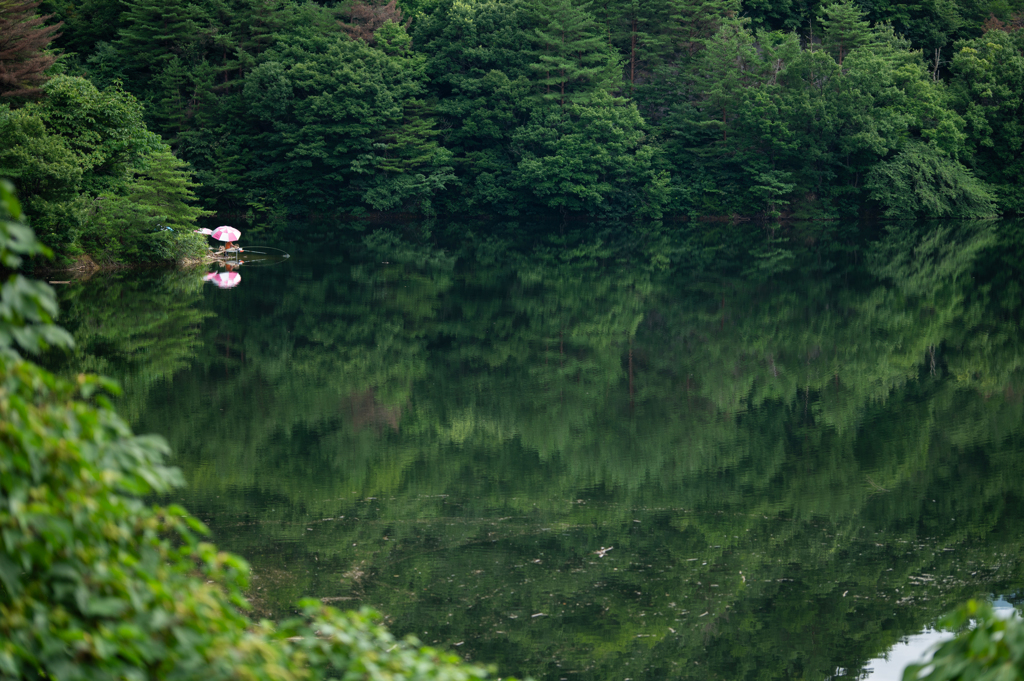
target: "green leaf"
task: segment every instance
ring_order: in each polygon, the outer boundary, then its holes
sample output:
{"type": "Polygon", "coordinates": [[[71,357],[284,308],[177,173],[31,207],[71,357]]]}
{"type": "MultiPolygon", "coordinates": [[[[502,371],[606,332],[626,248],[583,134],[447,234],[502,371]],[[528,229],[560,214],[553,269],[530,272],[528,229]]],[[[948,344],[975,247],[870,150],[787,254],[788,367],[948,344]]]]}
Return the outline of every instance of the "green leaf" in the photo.
{"type": "Polygon", "coordinates": [[[22,586],[20,578],[21,572],[21,568],[3,553],[0,553],[0,581],[3,585],[14,598],[20,597],[22,590],[22,586]]]}

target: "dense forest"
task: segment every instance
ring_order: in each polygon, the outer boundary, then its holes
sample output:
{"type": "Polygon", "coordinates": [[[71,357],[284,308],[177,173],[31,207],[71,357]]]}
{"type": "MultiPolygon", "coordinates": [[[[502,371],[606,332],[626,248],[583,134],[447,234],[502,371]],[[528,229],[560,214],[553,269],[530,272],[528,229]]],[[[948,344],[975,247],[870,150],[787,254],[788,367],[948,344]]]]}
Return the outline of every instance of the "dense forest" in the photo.
{"type": "Polygon", "coordinates": [[[1024,211],[1024,54],[1020,0],[768,2],[761,0],[548,0],[394,0],[390,2],[263,0],[1,0],[0,5],[0,174],[13,178],[39,236],[62,252],[101,251],[117,240],[116,254],[135,259],[186,247],[159,233],[214,211],[224,220],[275,223],[292,216],[316,218],[379,211],[490,216],[552,214],[599,217],[724,216],[808,219],[864,217],[980,217],[1024,211]]]}

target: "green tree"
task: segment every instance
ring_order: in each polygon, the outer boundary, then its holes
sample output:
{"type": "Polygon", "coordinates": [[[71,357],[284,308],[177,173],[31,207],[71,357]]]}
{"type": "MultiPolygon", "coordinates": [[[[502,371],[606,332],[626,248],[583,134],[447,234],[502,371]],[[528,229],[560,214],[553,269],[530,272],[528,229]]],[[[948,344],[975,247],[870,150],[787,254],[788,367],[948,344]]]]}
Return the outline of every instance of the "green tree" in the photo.
{"type": "Polygon", "coordinates": [[[206,237],[192,233],[196,220],[214,213],[195,207],[194,183],[185,163],[172,155],[169,149],[165,148],[142,158],[132,169],[132,178],[114,191],[101,194],[92,201],[86,220],[86,230],[80,241],[83,250],[105,261],[136,263],[146,261],[197,259],[207,254],[206,237]]]}
{"type": "Polygon", "coordinates": [[[822,45],[830,52],[841,67],[845,56],[855,49],[863,47],[871,42],[872,35],[868,21],[864,19],[865,14],[853,0],[848,0],[829,5],[822,8],[823,16],[820,21],[823,28],[822,45]]]}
{"type": "Polygon", "coordinates": [[[738,212],[743,214],[776,213],[793,189],[792,175],[795,169],[806,164],[806,160],[790,165],[785,164],[785,154],[795,152],[795,142],[785,113],[794,106],[784,100],[786,71],[800,55],[799,43],[793,35],[769,34],[755,35],[744,20],[727,20],[693,60],[685,75],[687,97],[673,104],[665,119],[667,155],[679,170],[674,200],[677,211],[701,214],[738,212]]]}
{"type": "Polygon", "coordinates": [[[79,60],[83,62],[97,51],[102,43],[109,43],[117,38],[118,32],[121,27],[122,3],[111,0],[46,0],[42,5],[44,10],[63,23],[60,36],[56,38],[57,45],[69,52],[77,53],[79,60]]]}
{"type": "Polygon", "coordinates": [[[150,118],[154,121],[154,125],[171,144],[179,146],[182,141],[183,133],[193,129],[210,127],[216,115],[216,97],[213,91],[215,68],[206,60],[190,68],[179,56],[173,54],[153,80],[155,90],[150,118]]]}
{"type": "Polygon", "coordinates": [[[207,17],[201,6],[179,0],[164,2],[153,0],[130,0],[126,5],[121,17],[122,27],[114,44],[127,66],[128,81],[136,94],[145,100],[155,99],[157,90],[153,81],[163,72],[169,62],[177,57],[191,67],[196,66],[203,56],[203,49],[207,36],[205,32],[207,17]]]}
{"type": "Polygon", "coordinates": [[[1024,58],[1021,54],[1024,36],[1021,31],[1010,33],[996,30],[987,32],[983,37],[957,43],[951,67],[953,74],[950,86],[953,107],[966,121],[968,162],[979,178],[992,185],[1001,210],[1020,213],[1024,208],[1024,131],[1020,124],[1024,111],[1024,58]]]}
{"type": "Polygon", "coordinates": [[[99,90],[82,77],[56,76],[45,85],[46,99],[14,111],[0,109],[0,136],[6,143],[0,155],[0,169],[15,182],[25,199],[26,212],[43,240],[64,258],[85,251],[103,259],[120,261],[177,259],[200,255],[201,240],[188,234],[197,217],[210,214],[192,206],[194,185],[184,167],[143,123],[141,104],[132,96],[115,85],[99,90]],[[168,226],[178,233],[153,234],[168,226]]]}
{"type": "Polygon", "coordinates": [[[647,135],[646,126],[633,103],[613,95],[621,83],[621,63],[592,15],[583,7],[574,5],[568,0],[553,3],[536,3],[532,6],[537,27],[534,31],[535,60],[531,67],[534,92],[528,118],[512,134],[512,151],[518,156],[511,186],[527,191],[532,201],[548,208],[595,214],[622,214],[634,211],[660,217],[666,179],[655,169],[653,161],[656,152],[647,135]]]}
{"type": "MultiPolygon", "coordinates": [[[[935,147],[939,156],[949,156],[950,162],[941,162],[952,172],[960,172],[956,160],[964,149],[963,119],[949,108],[944,84],[933,80],[918,57],[897,42],[881,42],[868,49],[854,50],[843,62],[843,78],[836,79],[834,92],[836,111],[842,122],[836,132],[840,183],[847,185],[847,194],[853,206],[863,200],[862,186],[868,174],[877,163],[891,159],[918,140],[935,147]]],[[[970,194],[980,185],[971,182],[961,173],[963,180],[954,181],[970,194]]],[[[949,178],[940,179],[940,175],[924,173],[918,177],[923,181],[949,182],[949,178]]],[[[910,168],[902,163],[912,159],[910,154],[898,166],[910,168]]]]}
{"type": "Polygon", "coordinates": [[[60,252],[73,251],[82,228],[84,204],[80,197],[85,172],[68,139],[48,131],[45,120],[36,106],[31,105],[12,111],[8,105],[0,105],[0,171],[12,181],[23,198],[26,215],[45,242],[60,252]]]}
{"type": "Polygon", "coordinates": [[[697,56],[725,22],[739,14],[740,5],[732,0],[660,0],[652,3],[643,3],[632,11],[627,32],[623,37],[629,40],[629,49],[620,43],[620,51],[628,55],[633,73],[630,92],[647,118],[653,121],[659,120],[678,97],[686,97],[685,77],[697,56]]]}
{"type": "Polygon", "coordinates": [[[964,218],[993,217],[997,212],[996,200],[985,184],[977,179],[971,171],[933,146],[918,142],[909,143],[893,158],[877,163],[867,174],[865,185],[871,199],[883,205],[886,217],[909,220],[918,217],[945,217],[964,218]]]}
{"type": "Polygon", "coordinates": [[[375,48],[341,34],[319,34],[306,27],[264,55],[267,59],[247,75],[243,96],[266,131],[256,136],[265,139],[253,174],[279,189],[289,210],[364,211],[366,206],[384,209],[403,205],[428,207],[430,198],[452,180],[448,152],[438,147],[430,132],[434,124],[422,96],[424,87],[424,58],[409,51],[409,39],[404,28],[390,22],[382,28],[375,48]]]}
{"type": "Polygon", "coordinates": [[[572,0],[555,0],[551,2],[535,2],[533,8],[538,26],[532,36],[536,49],[536,63],[532,65],[539,95],[544,101],[555,102],[564,107],[568,103],[587,104],[603,94],[609,94],[618,88],[621,73],[618,55],[611,48],[598,23],[584,6],[574,5],[572,0]]]}
{"type": "Polygon", "coordinates": [[[94,195],[122,183],[127,179],[129,168],[158,147],[161,138],[148,130],[143,120],[143,108],[135,98],[116,85],[100,90],[82,77],[58,76],[45,85],[46,100],[37,107],[49,133],[63,138],[77,156],[78,163],[84,170],[82,185],[84,191],[94,195]]]}
{"type": "MultiPolygon", "coordinates": [[[[438,145],[434,138],[439,134],[426,101],[411,96],[402,103],[402,115],[384,130],[380,131],[372,153],[363,155],[353,162],[353,171],[373,176],[372,185],[361,198],[375,210],[388,210],[398,208],[411,208],[428,215],[434,212],[430,197],[445,190],[447,185],[456,179],[450,164],[452,153],[438,145]]],[[[402,26],[389,20],[374,33],[375,44],[391,59],[398,62],[397,68],[407,78],[411,77],[421,81],[424,77],[425,59],[411,51],[411,39],[402,26]]]]}
{"type": "Polygon", "coordinates": [[[534,27],[528,5],[522,0],[462,2],[446,0],[430,14],[417,20],[413,28],[414,41],[428,58],[426,68],[430,95],[436,102],[436,111],[442,127],[441,144],[452,153],[459,186],[445,197],[449,211],[491,211],[499,213],[516,213],[529,203],[529,199],[511,185],[518,154],[512,142],[513,135],[527,121],[534,106],[530,82],[532,55],[524,46],[523,39],[534,27]]]}
{"type": "Polygon", "coordinates": [[[546,207],[593,214],[633,214],[660,217],[668,178],[658,172],[653,161],[656,150],[649,142],[643,121],[634,104],[607,94],[590,96],[587,104],[551,105],[536,108],[530,121],[513,134],[513,142],[522,150],[513,185],[529,191],[546,207]]]}

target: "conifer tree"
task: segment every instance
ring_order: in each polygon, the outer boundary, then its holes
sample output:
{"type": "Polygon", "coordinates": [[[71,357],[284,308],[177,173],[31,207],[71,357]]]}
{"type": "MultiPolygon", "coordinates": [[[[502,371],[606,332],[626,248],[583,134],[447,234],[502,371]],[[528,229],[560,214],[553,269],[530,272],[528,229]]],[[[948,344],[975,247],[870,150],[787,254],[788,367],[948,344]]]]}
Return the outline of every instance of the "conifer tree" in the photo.
{"type": "Polygon", "coordinates": [[[574,5],[572,0],[554,0],[550,2],[537,2],[534,6],[540,28],[535,29],[534,42],[537,48],[537,61],[532,68],[539,77],[537,81],[541,88],[540,96],[543,100],[557,102],[561,107],[568,103],[586,104],[600,93],[610,93],[617,88],[620,76],[618,58],[594,17],[586,10],[586,6],[574,5]]]}
{"type": "Polygon", "coordinates": [[[38,0],[0,0],[0,95],[7,97],[39,97],[42,93],[40,87],[47,79],[45,72],[57,59],[56,55],[46,53],[46,49],[60,27],[60,23],[49,26],[43,25],[50,15],[38,16],[35,9],[41,4],[38,0]]]}
{"type": "MultiPolygon", "coordinates": [[[[231,28],[242,29],[237,37],[238,49],[249,58],[257,57],[269,48],[274,42],[274,34],[279,31],[284,23],[284,0],[244,0],[238,15],[238,22],[231,28]]],[[[241,63],[240,67],[247,66],[241,63]]]]}
{"type": "Polygon", "coordinates": [[[826,6],[823,10],[824,16],[821,20],[824,30],[823,45],[832,55],[841,67],[845,57],[854,49],[867,45],[871,39],[871,32],[868,21],[864,20],[865,13],[851,0],[846,0],[826,6]]]}
{"type": "Polygon", "coordinates": [[[731,126],[745,107],[752,90],[762,82],[756,40],[745,21],[732,21],[723,27],[709,43],[707,49],[703,52],[699,67],[693,75],[693,91],[702,93],[700,107],[706,115],[705,128],[718,131],[723,143],[727,143],[731,126]]]}
{"type": "Polygon", "coordinates": [[[608,4],[595,9],[596,18],[609,27],[610,41],[626,58],[624,78],[635,96],[637,88],[670,78],[677,73],[680,67],[702,49],[705,42],[716,33],[723,19],[737,14],[741,6],[737,0],[629,0],[625,3],[608,4]]]}
{"type": "Polygon", "coordinates": [[[627,56],[625,74],[631,92],[646,74],[649,58],[660,56],[672,45],[666,33],[658,30],[667,23],[664,19],[665,15],[663,6],[667,3],[662,0],[629,0],[618,26],[625,28],[623,32],[624,44],[619,47],[627,56]]]}
{"type": "Polygon", "coordinates": [[[162,223],[184,230],[190,228],[198,218],[213,214],[194,205],[196,198],[193,190],[198,186],[193,180],[186,163],[174,157],[167,147],[162,147],[142,159],[135,170],[137,177],[137,184],[132,187],[132,197],[138,205],[144,206],[158,215],[162,223]]]}
{"type": "Polygon", "coordinates": [[[153,80],[156,87],[155,101],[150,108],[150,118],[154,120],[162,135],[175,146],[178,142],[178,137],[185,131],[209,123],[211,118],[209,112],[215,107],[214,82],[218,70],[205,60],[190,69],[175,55],[168,61],[163,69],[153,80]]]}
{"type": "Polygon", "coordinates": [[[649,120],[656,121],[675,103],[685,96],[685,79],[695,60],[724,22],[738,13],[740,6],[738,0],[630,0],[628,24],[618,21],[619,33],[613,31],[616,47],[627,56],[626,80],[629,85],[629,92],[649,120]]]}
{"type": "Polygon", "coordinates": [[[515,169],[516,155],[513,150],[512,134],[528,120],[530,110],[539,104],[531,95],[536,86],[528,80],[535,74],[531,68],[534,57],[529,49],[523,49],[523,37],[533,32],[533,13],[525,0],[481,0],[471,3],[454,0],[446,0],[432,15],[418,18],[415,24],[414,44],[420,52],[429,56],[426,66],[431,99],[437,102],[435,110],[443,125],[443,145],[454,154],[453,162],[460,179],[460,190],[447,193],[448,208],[457,211],[485,209],[506,214],[514,212],[523,195],[513,189],[510,179],[515,169]]]}
{"type": "Polygon", "coordinates": [[[240,61],[238,51],[241,40],[240,35],[248,32],[248,28],[243,22],[243,13],[237,6],[237,2],[226,0],[214,0],[205,3],[205,13],[200,17],[205,24],[203,29],[204,35],[201,53],[196,55],[195,60],[205,62],[204,67],[212,69],[210,87],[211,91],[237,91],[241,86],[240,61]]]}
{"type": "Polygon", "coordinates": [[[121,18],[123,3],[118,0],[65,0],[61,2],[53,0],[47,0],[43,11],[53,12],[53,18],[61,20],[63,24],[61,36],[55,36],[56,44],[67,51],[77,53],[84,60],[96,51],[100,43],[110,42],[116,38],[121,27],[121,18]]]}
{"type": "Polygon", "coordinates": [[[200,46],[203,37],[201,29],[204,23],[202,9],[182,0],[129,0],[123,16],[124,25],[115,43],[123,58],[129,63],[130,85],[137,94],[148,94],[152,79],[162,72],[167,63],[175,56],[182,58],[187,66],[192,66],[194,61],[202,57],[200,46]]]}
{"type": "MultiPolygon", "coordinates": [[[[372,179],[362,199],[375,210],[391,210],[405,206],[414,207],[427,214],[434,213],[430,197],[455,179],[450,162],[453,153],[438,146],[435,138],[438,134],[433,116],[423,100],[408,95],[401,103],[401,114],[393,118],[384,130],[380,131],[372,153],[362,155],[352,164],[352,168],[362,174],[372,174],[372,179]]],[[[422,78],[425,60],[411,50],[411,39],[399,23],[388,20],[371,36],[376,47],[398,66],[398,70],[407,77],[422,78]]],[[[406,84],[406,93],[410,95],[415,89],[406,84]]]]}

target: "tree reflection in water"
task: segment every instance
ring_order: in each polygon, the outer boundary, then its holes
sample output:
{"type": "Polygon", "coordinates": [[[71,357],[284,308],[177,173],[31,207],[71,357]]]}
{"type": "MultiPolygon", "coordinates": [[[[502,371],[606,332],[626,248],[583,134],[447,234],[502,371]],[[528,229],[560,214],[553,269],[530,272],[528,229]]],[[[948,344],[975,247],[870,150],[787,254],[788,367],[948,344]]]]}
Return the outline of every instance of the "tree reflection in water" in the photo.
{"type": "MultiPolygon", "coordinates": [[[[651,248],[679,263],[708,263],[698,239],[681,246],[668,227],[650,227],[624,263],[612,242],[549,236],[527,248],[451,225],[441,235],[462,234],[448,252],[412,229],[376,232],[355,246],[326,238],[313,253],[287,246],[295,256],[284,266],[255,270],[230,297],[199,289],[181,296],[172,273],[128,293],[115,276],[70,289],[65,322],[81,341],[73,365],[112,374],[129,387],[122,401],[140,431],[165,434],[191,484],[182,501],[212,526],[217,541],[253,562],[253,603],[259,615],[282,617],[306,593],[343,606],[369,604],[385,612],[391,628],[499,665],[500,672],[549,679],[857,678],[869,662],[967,596],[1015,592],[1021,585],[1019,536],[1024,510],[1021,308],[1021,223],[962,223],[894,226],[862,249],[774,241],[762,231],[759,264],[742,275],[664,273],[651,248]],[[165,306],[165,323],[119,313],[125,305],[165,306]],[[90,320],[103,318],[124,326],[109,339],[90,320]]],[[[715,257],[727,263],[728,244],[715,257]]]]}

